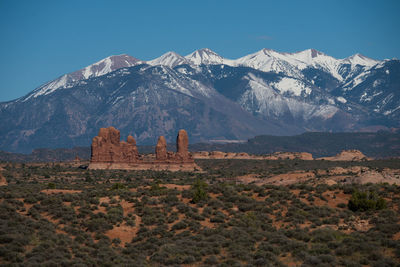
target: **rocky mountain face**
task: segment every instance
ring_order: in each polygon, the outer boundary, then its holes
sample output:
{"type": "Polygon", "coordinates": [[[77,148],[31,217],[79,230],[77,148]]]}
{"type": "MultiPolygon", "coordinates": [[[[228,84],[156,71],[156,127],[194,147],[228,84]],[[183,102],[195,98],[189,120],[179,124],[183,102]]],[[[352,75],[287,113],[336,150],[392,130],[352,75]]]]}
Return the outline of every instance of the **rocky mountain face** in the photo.
{"type": "Polygon", "coordinates": [[[183,128],[188,130],[191,142],[202,142],[212,140],[243,140],[260,134],[281,135],[297,134],[306,131],[353,131],[400,127],[400,60],[377,61],[358,54],[344,59],[336,59],[312,49],[290,54],[264,49],[258,52],[235,60],[225,59],[209,49],[200,49],[185,57],[172,52],[150,61],[145,62],[126,55],[112,56],[78,71],[65,75],[38,88],[27,95],[13,101],[0,103],[0,150],[27,152],[39,147],[59,147],[88,146],[99,128],[113,126],[120,129],[123,138],[132,135],[140,145],[157,143],[156,137],[163,135],[169,143],[174,141],[174,133],[183,128]]]}

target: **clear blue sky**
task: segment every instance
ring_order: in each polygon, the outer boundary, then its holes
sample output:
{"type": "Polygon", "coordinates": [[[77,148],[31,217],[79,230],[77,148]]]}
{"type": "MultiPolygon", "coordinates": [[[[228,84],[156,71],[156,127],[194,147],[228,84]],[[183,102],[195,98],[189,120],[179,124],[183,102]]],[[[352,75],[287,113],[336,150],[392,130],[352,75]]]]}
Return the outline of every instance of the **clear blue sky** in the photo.
{"type": "Polygon", "coordinates": [[[285,52],[294,52],[310,48],[314,48],[337,58],[342,58],[358,53],[377,59],[400,57],[400,1],[378,0],[343,1],[317,0],[246,1],[222,0],[181,1],[165,0],[127,1],[53,0],[49,1],[39,0],[0,0],[0,101],[7,101],[24,95],[40,85],[61,75],[82,68],[110,55],[125,53],[143,60],[149,60],[157,57],[168,51],[175,51],[183,56],[197,49],[208,47],[226,58],[237,58],[264,48],[269,48],[285,52]]]}

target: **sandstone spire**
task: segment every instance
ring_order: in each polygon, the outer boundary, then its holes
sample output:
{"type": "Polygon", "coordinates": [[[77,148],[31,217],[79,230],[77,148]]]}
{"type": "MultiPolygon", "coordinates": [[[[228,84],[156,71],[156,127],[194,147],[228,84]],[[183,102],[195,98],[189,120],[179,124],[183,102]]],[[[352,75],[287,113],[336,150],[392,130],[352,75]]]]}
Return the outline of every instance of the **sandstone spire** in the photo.
{"type": "Polygon", "coordinates": [[[190,156],[188,150],[188,144],[189,144],[187,132],[185,130],[181,129],[178,133],[176,144],[177,147],[176,158],[179,160],[185,161],[190,159],[190,156]]]}
{"type": "Polygon", "coordinates": [[[112,126],[108,128],[101,128],[97,136],[93,137],[92,146],[90,168],[97,169],[148,169],[157,168],[166,169],[175,168],[192,169],[196,166],[192,157],[188,150],[188,144],[189,142],[187,132],[184,130],[180,130],[177,137],[177,152],[175,153],[167,151],[167,145],[165,137],[160,135],[155,150],[156,161],[153,156],[147,157],[139,155],[134,137],[130,136],[127,137],[126,141],[120,141],[120,132],[112,126]]]}
{"type": "Polygon", "coordinates": [[[159,160],[166,160],[167,158],[167,146],[166,141],[163,135],[158,138],[158,140],[155,151],[156,155],[156,159],[159,160]]]}

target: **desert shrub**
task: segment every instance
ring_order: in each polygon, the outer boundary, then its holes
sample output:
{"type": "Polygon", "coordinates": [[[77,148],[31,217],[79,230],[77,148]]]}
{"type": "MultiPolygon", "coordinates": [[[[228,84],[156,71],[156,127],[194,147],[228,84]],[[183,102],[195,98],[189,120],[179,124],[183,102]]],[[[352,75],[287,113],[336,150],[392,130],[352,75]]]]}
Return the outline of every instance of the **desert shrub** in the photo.
{"type": "Polygon", "coordinates": [[[340,219],[338,217],[334,216],[333,216],[329,218],[324,218],[322,221],[323,224],[327,224],[336,225],[339,223],[340,219]]]}
{"type": "Polygon", "coordinates": [[[126,186],[124,184],[120,183],[115,183],[111,186],[111,190],[122,190],[126,189],[126,186]]]}
{"type": "Polygon", "coordinates": [[[210,266],[211,265],[216,265],[218,262],[218,258],[214,255],[210,255],[212,256],[207,257],[204,261],[205,264],[210,266]]]}
{"type": "Polygon", "coordinates": [[[311,233],[312,237],[312,242],[327,242],[337,240],[343,237],[345,235],[340,232],[329,228],[322,228],[324,229],[319,229],[314,231],[311,233]]]}
{"type": "Polygon", "coordinates": [[[226,217],[222,212],[218,211],[214,214],[216,215],[210,218],[210,222],[221,223],[225,222],[225,219],[226,217]]]}
{"type": "Polygon", "coordinates": [[[38,202],[38,200],[36,196],[37,195],[31,194],[29,194],[24,200],[25,203],[33,204],[38,202]]]}
{"type": "Polygon", "coordinates": [[[173,212],[167,217],[167,223],[171,223],[179,219],[178,214],[179,213],[173,212]]]}
{"type": "Polygon", "coordinates": [[[160,201],[162,203],[166,203],[166,204],[171,206],[173,205],[177,205],[179,203],[179,199],[178,198],[175,194],[170,193],[169,192],[166,196],[161,198],[160,201]]]}
{"type": "Polygon", "coordinates": [[[355,190],[352,194],[352,196],[348,203],[348,206],[350,210],[355,211],[359,211],[378,210],[386,208],[387,206],[386,200],[385,200],[381,197],[380,197],[374,192],[366,191],[362,192],[362,191],[355,190]]]}
{"type": "Polygon", "coordinates": [[[190,211],[190,207],[187,205],[183,203],[179,203],[176,207],[179,212],[182,213],[186,213],[190,211]]]}
{"type": "Polygon", "coordinates": [[[102,232],[107,230],[111,230],[113,227],[104,217],[100,217],[96,216],[95,218],[92,218],[85,223],[85,225],[89,231],[94,232],[102,232]]]}
{"type": "Polygon", "coordinates": [[[375,226],[374,230],[379,232],[380,235],[384,234],[388,237],[398,232],[400,232],[400,225],[398,222],[398,218],[395,211],[389,210],[383,210],[379,213],[380,214],[372,219],[371,218],[371,222],[375,224],[375,226]]]}
{"type": "Polygon", "coordinates": [[[115,245],[119,245],[121,242],[122,241],[118,238],[114,238],[114,240],[113,238],[111,242],[115,245]]]}
{"type": "Polygon", "coordinates": [[[119,206],[111,206],[107,207],[107,213],[108,221],[114,224],[118,222],[122,222],[123,220],[123,209],[121,205],[117,205],[119,206]]]}
{"type": "Polygon", "coordinates": [[[178,222],[172,226],[171,230],[179,230],[187,228],[188,225],[183,221],[180,221],[178,222]]]}
{"type": "Polygon", "coordinates": [[[215,199],[210,199],[212,200],[208,201],[208,206],[213,208],[215,209],[222,208],[223,206],[223,202],[219,201],[221,200],[215,199]]]}
{"type": "Polygon", "coordinates": [[[208,184],[203,181],[199,179],[197,179],[191,188],[192,196],[192,201],[193,203],[197,203],[202,201],[206,201],[208,198],[207,190],[208,184]]]}

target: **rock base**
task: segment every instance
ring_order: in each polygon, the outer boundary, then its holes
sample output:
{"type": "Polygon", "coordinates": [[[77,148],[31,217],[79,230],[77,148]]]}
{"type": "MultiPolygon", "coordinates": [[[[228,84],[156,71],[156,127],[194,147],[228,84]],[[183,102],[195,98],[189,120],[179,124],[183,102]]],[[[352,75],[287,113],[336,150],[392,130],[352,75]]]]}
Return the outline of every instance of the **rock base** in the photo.
{"type": "Polygon", "coordinates": [[[93,138],[91,149],[91,160],[88,169],[105,169],[136,170],[154,170],[158,171],[162,170],[177,171],[199,171],[200,167],[195,164],[193,158],[188,150],[189,139],[186,131],[182,129],[178,132],[176,144],[177,146],[177,153],[167,151],[167,144],[165,138],[162,136],[159,137],[155,151],[155,155],[139,155],[135,140],[132,136],[128,136],[127,141],[120,141],[120,132],[112,126],[107,128],[101,128],[98,135],[93,138]]]}
{"type": "Polygon", "coordinates": [[[88,167],[88,169],[94,169],[92,170],[100,169],[105,170],[103,169],[110,170],[142,170],[165,171],[186,171],[190,172],[195,171],[201,171],[201,168],[197,164],[193,163],[159,163],[155,162],[137,163],[105,163],[91,162],[88,167]]]}

